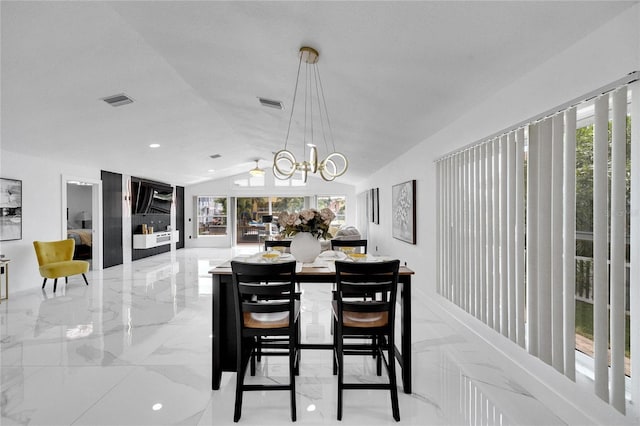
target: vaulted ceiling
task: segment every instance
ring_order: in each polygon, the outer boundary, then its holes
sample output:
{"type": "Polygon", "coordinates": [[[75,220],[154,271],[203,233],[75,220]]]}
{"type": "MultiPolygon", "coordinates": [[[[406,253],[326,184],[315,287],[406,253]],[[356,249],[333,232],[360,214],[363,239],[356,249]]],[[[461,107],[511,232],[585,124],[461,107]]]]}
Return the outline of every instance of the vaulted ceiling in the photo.
{"type": "MultiPolygon", "coordinates": [[[[350,158],[350,170],[340,181],[355,183],[396,156],[429,137],[475,103],[549,59],[637,2],[595,1],[496,1],[353,2],[259,1],[115,1],[25,2],[1,1],[1,141],[3,149],[184,185],[248,171],[259,158],[261,166],[269,169],[274,153],[284,145],[301,45],[310,45],[320,51],[320,67],[336,148],[350,158]],[[136,101],[116,108],[100,99],[124,92],[136,101]],[[260,106],[258,96],[284,102],[285,111],[260,106]],[[150,150],[151,142],[161,146],[150,150]]],[[[292,132],[290,146],[303,148],[292,132]]]]}

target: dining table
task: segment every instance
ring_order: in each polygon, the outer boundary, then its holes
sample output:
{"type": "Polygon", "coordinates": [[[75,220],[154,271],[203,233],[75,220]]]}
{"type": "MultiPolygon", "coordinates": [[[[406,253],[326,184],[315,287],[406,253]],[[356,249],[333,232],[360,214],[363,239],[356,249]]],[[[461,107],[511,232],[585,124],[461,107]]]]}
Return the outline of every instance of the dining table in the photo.
{"type": "MultiPolygon", "coordinates": [[[[209,270],[213,280],[212,303],[212,390],[219,390],[223,372],[236,372],[236,325],[235,306],[232,288],[232,272],[229,260],[209,270]]],[[[396,316],[396,320],[400,322],[400,345],[395,347],[395,356],[400,367],[404,393],[410,394],[412,390],[411,321],[411,278],[415,273],[405,265],[399,268],[398,297],[400,308],[400,314],[396,316]]],[[[334,261],[319,258],[312,263],[306,263],[296,262],[296,281],[300,283],[312,283],[320,285],[328,285],[335,283],[336,277],[334,261]]],[[[333,343],[310,343],[300,342],[300,348],[304,350],[333,350],[333,343]]],[[[232,260],[245,261],[261,261],[259,255],[248,257],[237,257],[232,260]]],[[[388,257],[379,257],[367,255],[367,261],[373,262],[391,259],[388,257]]]]}

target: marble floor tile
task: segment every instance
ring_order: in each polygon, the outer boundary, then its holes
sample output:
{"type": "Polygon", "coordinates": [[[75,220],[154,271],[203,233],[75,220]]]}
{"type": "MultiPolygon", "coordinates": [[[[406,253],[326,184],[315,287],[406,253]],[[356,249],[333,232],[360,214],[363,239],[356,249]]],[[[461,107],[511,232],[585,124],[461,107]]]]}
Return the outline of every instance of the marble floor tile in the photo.
{"type": "MultiPolygon", "coordinates": [[[[224,373],[220,390],[211,391],[211,280],[207,270],[236,254],[256,252],[257,245],[236,249],[184,249],[89,273],[90,287],[77,280],[60,286],[55,296],[50,288],[13,294],[0,308],[1,425],[232,425],[236,374],[224,373]]],[[[413,394],[399,393],[401,423],[416,425],[552,425],[571,424],[570,408],[557,414],[543,404],[512,369],[504,369],[504,358],[467,329],[437,313],[426,295],[413,291],[413,394]]],[[[298,424],[336,424],[337,381],[331,369],[331,351],[306,351],[302,353],[300,376],[296,378],[298,424]]],[[[302,339],[312,343],[331,342],[330,287],[325,284],[303,284],[302,339]]],[[[394,425],[388,391],[345,391],[343,425],[394,425]]],[[[289,400],[287,392],[246,392],[240,425],[279,425],[289,423],[289,400]]],[[[288,381],[286,359],[264,359],[252,381],[288,381]]],[[[347,358],[347,379],[357,381],[378,381],[372,358],[347,358]]]]}

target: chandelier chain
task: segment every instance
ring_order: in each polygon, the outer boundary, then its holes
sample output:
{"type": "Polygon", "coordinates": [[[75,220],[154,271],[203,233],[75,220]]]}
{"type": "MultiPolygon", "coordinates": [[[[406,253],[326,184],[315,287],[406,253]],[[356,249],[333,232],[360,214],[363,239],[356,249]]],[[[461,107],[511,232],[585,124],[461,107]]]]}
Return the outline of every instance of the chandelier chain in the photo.
{"type": "Polygon", "coordinates": [[[316,66],[317,76],[318,74],[318,80],[320,87],[320,91],[322,96],[322,100],[324,104],[324,108],[327,122],[327,125],[329,130],[329,134],[332,145],[333,150],[334,152],[336,151],[335,146],[335,142],[333,137],[332,128],[330,122],[328,110],[326,104],[326,99],[320,74],[319,66],[316,66]]]}
{"type": "MultiPolygon", "coordinates": [[[[323,116],[322,104],[321,103],[320,96],[315,96],[318,104],[318,113],[320,121],[320,126],[322,135],[323,143],[324,141],[325,150],[329,151],[326,139],[326,135],[324,123],[324,115],[326,115],[326,109],[323,116]]],[[[320,93],[318,81],[317,68],[317,64],[314,70],[314,77],[313,81],[315,85],[315,92],[319,94],[320,93]]]]}
{"type": "Polygon", "coordinates": [[[302,60],[302,55],[300,55],[298,68],[295,86],[294,88],[294,92],[292,105],[290,115],[287,132],[285,140],[284,150],[285,149],[286,151],[288,142],[291,127],[292,119],[295,107],[295,104],[298,86],[299,81],[300,71],[302,60]]]}

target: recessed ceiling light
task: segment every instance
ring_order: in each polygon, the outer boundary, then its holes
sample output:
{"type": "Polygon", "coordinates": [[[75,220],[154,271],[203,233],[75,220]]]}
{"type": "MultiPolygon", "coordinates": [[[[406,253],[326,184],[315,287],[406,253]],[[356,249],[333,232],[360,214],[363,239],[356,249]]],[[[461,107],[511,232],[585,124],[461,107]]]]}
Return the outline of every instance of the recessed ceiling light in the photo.
{"type": "Polygon", "coordinates": [[[210,169],[207,171],[211,173],[215,172],[215,169],[210,169]]]}
{"type": "Polygon", "coordinates": [[[153,143],[148,146],[151,148],[156,148],[160,147],[160,144],[156,143],[153,143]]]}

